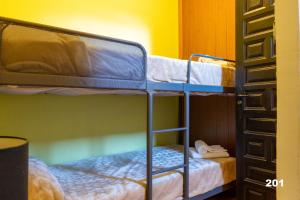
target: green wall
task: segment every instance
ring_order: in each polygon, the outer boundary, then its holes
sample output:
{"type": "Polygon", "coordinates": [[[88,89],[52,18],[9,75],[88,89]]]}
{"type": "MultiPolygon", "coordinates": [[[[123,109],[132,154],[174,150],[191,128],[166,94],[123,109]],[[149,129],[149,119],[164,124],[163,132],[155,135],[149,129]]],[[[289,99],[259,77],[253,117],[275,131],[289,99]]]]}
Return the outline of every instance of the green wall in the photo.
{"type": "MultiPolygon", "coordinates": [[[[67,96],[45,95],[2,95],[0,97],[1,110],[0,115],[0,135],[7,135],[24,137],[30,139],[30,154],[40,158],[49,163],[57,163],[90,157],[96,155],[105,155],[141,149],[145,149],[146,143],[146,96],[121,96],[109,95],[79,96],[75,97],[67,96]]],[[[174,97],[156,97],[155,102],[155,119],[154,123],[156,128],[164,128],[177,127],[178,121],[178,98],[174,97]]],[[[157,145],[168,144],[173,144],[177,142],[177,134],[161,135],[157,140],[157,145]]]]}

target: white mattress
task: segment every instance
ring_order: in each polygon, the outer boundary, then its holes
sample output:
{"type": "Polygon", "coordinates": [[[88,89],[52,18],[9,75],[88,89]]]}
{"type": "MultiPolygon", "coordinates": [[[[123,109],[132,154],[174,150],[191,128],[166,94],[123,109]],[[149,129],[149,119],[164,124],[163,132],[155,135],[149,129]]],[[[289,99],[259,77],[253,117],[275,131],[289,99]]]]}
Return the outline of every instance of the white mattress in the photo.
{"type": "MultiPolygon", "coordinates": [[[[65,195],[65,200],[144,200],[145,196],[146,159],[146,155],[144,151],[137,151],[135,152],[103,157],[97,157],[61,165],[50,166],[51,173],[56,177],[62,188],[65,195]]],[[[235,178],[235,158],[224,158],[227,162],[222,162],[214,160],[196,159],[190,159],[190,197],[205,193],[217,187],[234,180],[235,178]],[[228,163],[231,167],[226,168],[224,163],[228,163]]],[[[182,170],[178,170],[169,172],[156,176],[154,180],[154,200],[168,200],[181,199],[183,179],[182,176],[182,170]]],[[[154,170],[160,169],[181,164],[183,161],[182,146],[175,146],[173,147],[158,147],[154,148],[154,170]]]]}
{"type": "MultiPolygon", "coordinates": [[[[181,83],[185,83],[187,80],[187,60],[182,60],[178,59],[159,56],[148,56],[148,74],[147,78],[152,81],[159,82],[181,83]]],[[[201,85],[209,85],[222,86],[222,66],[218,64],[198,62],[192,62],[191,73],[191,83],[201,85]]]]}
{"type": "Polygon", "coordinates": [[[142,50],[134,46],[110,41],[53,32],[14,25],[10,25],[4,29],[2,36],[0,35],[1,64],[0,69],[8,72],[49,75],[77,77],[86,77],[129,80],[143,80],[145,72],[142,50]]]}

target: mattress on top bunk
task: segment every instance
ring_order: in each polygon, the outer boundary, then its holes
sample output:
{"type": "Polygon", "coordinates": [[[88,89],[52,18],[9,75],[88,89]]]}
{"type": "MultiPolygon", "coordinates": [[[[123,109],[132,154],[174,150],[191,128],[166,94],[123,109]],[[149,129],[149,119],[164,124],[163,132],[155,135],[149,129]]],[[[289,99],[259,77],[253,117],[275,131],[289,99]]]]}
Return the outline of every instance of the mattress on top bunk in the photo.
{"type": "MultiPolygon", "coordinates": [[[[3,31],[1,39],[1,56],[0,69],[3,77],[6,76],[6,79],[16,79],[16,82],[24,80],[26,75],[30,75],[25,80],[31,79],[33,83],[35,78],[37,82],[44,81],[47,86],[52,81],[59,85],[64,85],[64,80],[66,86],[74,84],[76,82],[76,86],[89,87],[98,87],[97,82],[97,78],[123,80],[143,81],[145,78],[145,66],[143,52],[137,47],[115,42],[108,41],[53,32],[31,28],[14,25],[9,25],[3,31]],[[47,79],[44,75],[50,75],[51,79],[47,79]],[[69,78],[76,77],[78,82],[69,78]],[[88,80],[84,78],[93,78],[88,80]]],[[[222,86],[233,87],[235,80],[235,67],[231,64],[226,62],[220,63],[208,61],[192,62],[191,79],[191,84],[222,86]]],[[[148,56],[148,80],[159,82],[184,83],[187,78],[187,61],[157,56],[148,56]]]]}
{"type": "Polygon", "coordinates": [[[8,25],[3,31],[1,39],[1,59],[2,69],[9,72],[30,73],[34,74],[53,75],[102,78],[116,79],[143,80],[145,75],[143,52],[138,47],[131,45],[104,40],[66,34],[31,28],[15,25],[8,25]]]}
{"type": "MultiPolygon", "coordinates": [[[[193,61],[191,67],[191,84],[204,85],[222,86],[229,87],[234,87],[235,83],[235,67],[233,63],[225,61],[216,61],[212,59],[205,59],[201,58],[196,62],[193,61]]],[[[148,72],[147,76],[148,80],[160,82],[183,83],[187,81],[187,60],[184,60],[159,56],[148,56],[148,72]]]]}
{"type": "MultiPolygon", "coordinates": [[[[59,186],[56,192],[61,190],[62,195],[67,200],[80,200],[84,199],[93,200],[133,200],[145,200],[146,174],[146,154],[144,150],[116,155],[101,157],[96,157],[66,164],[49,166],[49,171],[58,180],[59,186]]],[[[235,158],[230,157],[228,158],[222,158],[206,160],[204,159],[190,159],[190,197],[205,193],[215,188],[231,182],[235,180],[235,158]]],[[[169,172],[155,176],[153,181],[154,187],[153,199],[160,200],[168,200],[181,199],[183,179],[182,174],[183,170],[181,169],[175,171],[169,172]]],[[[156,170],[181,164],[183,161],[182,146],[173,146],[171,147],[155,147],[153,160],[154,164],[153,170],[156,170]]]]}

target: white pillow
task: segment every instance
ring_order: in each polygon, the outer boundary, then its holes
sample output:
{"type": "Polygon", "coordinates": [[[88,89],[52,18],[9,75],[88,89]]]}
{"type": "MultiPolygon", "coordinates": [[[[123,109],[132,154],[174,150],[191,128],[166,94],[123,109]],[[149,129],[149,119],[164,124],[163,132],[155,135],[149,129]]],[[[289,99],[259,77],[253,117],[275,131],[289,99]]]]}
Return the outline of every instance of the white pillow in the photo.
{"type": "Polygon", "coordinates": [[[62,189],[58,181],[55,176],[52,175],[47,166],[44,162],[38,159],[34,158],[30,158],[29,161],[29,183],[28,188],[29,196],[28,200],[64,200],[64,194],[62,189]]]}

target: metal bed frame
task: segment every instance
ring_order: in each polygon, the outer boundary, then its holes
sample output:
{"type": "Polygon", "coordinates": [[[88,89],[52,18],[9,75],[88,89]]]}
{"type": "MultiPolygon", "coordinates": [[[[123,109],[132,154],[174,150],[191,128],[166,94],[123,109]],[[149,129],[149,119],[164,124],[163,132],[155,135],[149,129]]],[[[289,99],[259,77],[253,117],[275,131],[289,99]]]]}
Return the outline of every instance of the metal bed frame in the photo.
{"type": "MultiPolygon", "coordinates": [[[[119,80],[103,80],[101,84],[103,85],[102,89],[129,89],[143,91],[147,94],[147,175],[146,198],[148,200],[152,200],[153,195],[153,176],[159,174],[181,168],[184,168],[183,177],[183,200],[200,200],[205,199],[232,188],[235,186],[235,181],[226,185],[222,186],[204,194],[189,198],[189,146],[190,124],[190,96],[199,93],[234,93],[234,88],[228,88],[221,86],[197,85],[191,84],[191,73],[192,61],[194,57],[203,57],[232,62],[236,61],[200,54],[192,54],[189,59],[187,65],[187,83],[165,83],[149,81],[147,79],[147,56],[146,51],[142,45],[133,42],[102,36],[54,27],[11,19],[0,17],[0,22],[1,22],[45,30],[56,32],[89,37],[109,41],[130,45],[139,48],[143,53],[145,72],[144,76],[145,80],[141,81],[119,80]],[[153,171],[153,164],[152,160],[153,154],[153,145],[154,135],[157,134],[169,133],[170,132],[184,132],[184,139],[183,143],[184,147],[184,155],[183,164],[163,169],[157,171],[153,171]],[[153,125],[153,112],[154,96],[157,94],[163,94],[165,93],[169,93],[176,96],[183,94],[184,96],[184,127],[174,128],[159,130],[154,130],[153,125]]],[[[0,77],[0,85],[3,84],[0,77]]]]}
{"type": "MultiPolygon", "coordinates": [[[[184,169],[183,176],[183,196],[184,200],[189,200],[189,151],[190,117],[190,96],[192,92],[200,92],[217,93],[221,93],[225,91],[223,86],[213,86],[193,85],[190,83],[191,79],[191,73],[192,61],[194,57],[203,57],[232,62],[236,62],[234,61],[225,59],[201,54],[192,54],[188,60],[187,69],[187,81],[185,84],[171,83],[156,83],[150,82],[147,86],[147,149],[147,183],[146,194],[147,200],[152,200],[152,194],[153,190],[152,186],[153,176],[162,173],[182,168],[184,169]],[[159,130],[153,130],[153,107],[154,95],[156,90],[184,92],[184,127],[175,128],[159,130]],[[168,132],[183,132],[184,138],[183,137],[184,153],[184,160],[183,164],[164,169],[157,171],[153,171],[152,155],[154,134],[170,133],[168,132]],[[182,86],[182,88],[178,87],[182,86]]],[[[204,195],[200,195],[192,198],[194,200],[199,200],[207,198],[217,194],[216,191],[224,191],[231,188],[235,184],[233,183],[228,185],[228,187],[221,187],[204,195]]]]}

